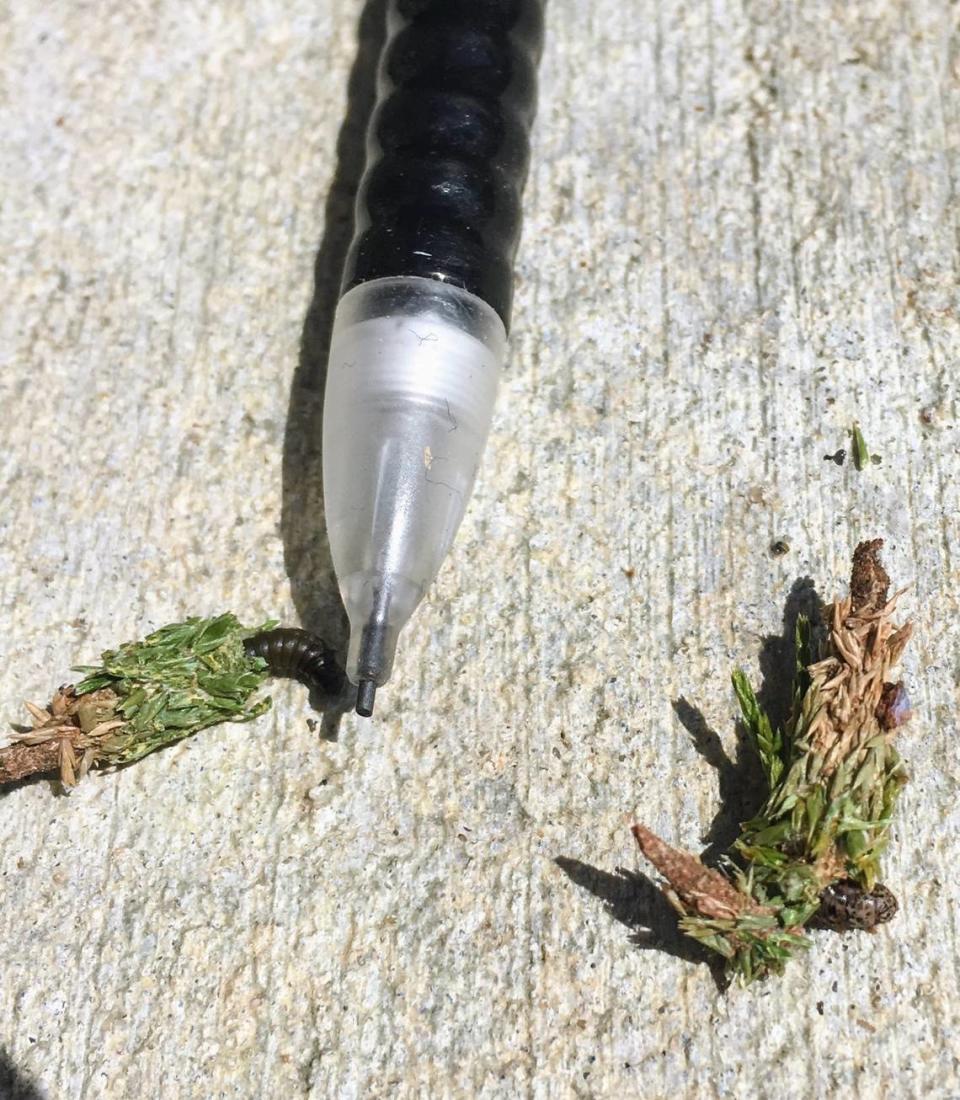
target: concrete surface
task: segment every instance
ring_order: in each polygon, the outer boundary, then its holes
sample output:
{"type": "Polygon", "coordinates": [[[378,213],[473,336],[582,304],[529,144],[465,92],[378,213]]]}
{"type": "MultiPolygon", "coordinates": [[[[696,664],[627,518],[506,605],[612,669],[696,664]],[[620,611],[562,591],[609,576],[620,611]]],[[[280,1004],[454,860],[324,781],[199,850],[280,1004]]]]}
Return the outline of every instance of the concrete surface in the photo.
{"type": "MultiPolygon", "coordinates": [[[[0,1042],[6,1093],[23,1097],[856,1097],[959,1096],[957,675],[960,668],[957,391],[958,7],[943,0],[790,3],[786,0],[551,0],[509,368],[488,456],[453,559],[408,633],[375,721],[314,722],[303,688],[280,687],[272,714],[254,727],[222,727],[121,773],[93,777],[67,801],[41,782],[0,798],[0,1042]],[[912,773],[886,868],[903,914],[876,938],[822,935],[783,981],[720,995],[709,968],[679,942],[640,867],[627,826],[632,816],[696,850],[725,794],[738,798],[730,666],[757,668],[796,579],[811,576],[825,596],[842,585],[852,545],[873,534],[888,538],[887,562],[919,627],[905,667],[919,715],[902,742],[912,773]],[[862,474],[822,460],[847,441],[854,419],[883,463],[862,474]]],[[[0,715],[10,722],[101,648],[187,614],[232,609],[251,621],[271,613],[340,635],[317,489],[318,364],[343,249],[380,10],[355,0],[10,2],[2,11],[1,397],[6,425],[0,459],[0,715]]]]}

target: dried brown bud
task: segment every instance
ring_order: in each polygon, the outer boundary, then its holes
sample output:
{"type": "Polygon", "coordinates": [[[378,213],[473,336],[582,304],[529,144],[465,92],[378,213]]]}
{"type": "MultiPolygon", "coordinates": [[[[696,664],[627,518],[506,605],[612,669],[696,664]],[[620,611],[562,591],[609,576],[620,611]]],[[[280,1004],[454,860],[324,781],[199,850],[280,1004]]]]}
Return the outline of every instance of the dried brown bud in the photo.
{"type": "Polygon", "coordinates": [[[879,552],[885,543],[880,538],[861,542],[854,551],[850,587],[851,605],[854,612],[878,610],[887,603],[890,579],[879,559],[879,552]]]}
{"type": "Polygon", "coordinates": [[[740,891],[721,873],[704,865],[695,857],[668,845],[643,825],[635,824],[632,831],[644,855],[664,877],[684,907],[707,919],[734,919],[744,913],[765,914],[773,911],[759,906],[740,891]]]}
{"type": "Polygon", "coordinates": [[[913,715],[908,694],[902,681],[895,683],[885,682],[880,699],[876,709],[876,717],[882,729],[886,731],[893,730],[907,723],[913,715]]]}

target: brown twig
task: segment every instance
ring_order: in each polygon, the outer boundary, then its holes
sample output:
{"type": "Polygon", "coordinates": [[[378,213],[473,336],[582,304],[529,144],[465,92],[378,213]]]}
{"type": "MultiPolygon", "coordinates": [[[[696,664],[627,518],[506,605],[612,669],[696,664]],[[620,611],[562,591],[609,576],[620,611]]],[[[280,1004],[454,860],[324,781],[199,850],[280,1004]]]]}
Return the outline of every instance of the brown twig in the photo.
{"type": "Polygon", "coordinates": [[[0,750],[0,785],[51,772],[58,772],[65,786],[72,787],[97,761],[105,737],[124,724],[115,714],[116,695],[107,688],[78,697],[72,685],[59,687],[46,710],[29,702],[25,704],[33,720],[33,729],[15,735],[14,743],[0,750]]]}
{"type": "Polygon", "coordinates": [[[22,742],[18,742],[0,750],[0,785],[12,783],[29,777],[58,772],[60,768],[60,748],[59,741],[49,740],[39,744],[30,745],[22,742]]]}

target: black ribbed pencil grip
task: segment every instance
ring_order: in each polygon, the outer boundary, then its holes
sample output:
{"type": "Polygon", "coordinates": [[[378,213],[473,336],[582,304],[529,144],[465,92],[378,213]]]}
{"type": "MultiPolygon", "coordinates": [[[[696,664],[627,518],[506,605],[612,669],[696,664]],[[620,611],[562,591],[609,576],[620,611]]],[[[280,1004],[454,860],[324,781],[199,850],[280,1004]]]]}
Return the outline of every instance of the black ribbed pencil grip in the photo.
{"type": "Polygon", "coordinates": [[[513,261],[520,234],[520,199],[529,161],[529,130],[534,112],[536,66],[542,41],[542,0],[390,0],[388,18],[388,35],[379,73],[379,99],[370,127],[368,161],[357,199],[356,233],[346,264],[343,289],[386,276],[417,276],[443,280],[473,293],[491,305],[509,328],[513,261]]]}

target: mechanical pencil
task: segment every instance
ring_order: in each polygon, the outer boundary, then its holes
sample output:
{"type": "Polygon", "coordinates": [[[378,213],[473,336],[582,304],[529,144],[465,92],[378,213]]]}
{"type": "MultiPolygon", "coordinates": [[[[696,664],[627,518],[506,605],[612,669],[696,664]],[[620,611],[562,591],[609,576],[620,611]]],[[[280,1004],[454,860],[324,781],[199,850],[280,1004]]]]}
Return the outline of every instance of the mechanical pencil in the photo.
{"type": "Polygon", "coordinates": [[[534,111],[536,66],[542,42],[543,0],[389,0],[386,39],[378,75],[378,99],[369,127],[367,161],[357,198],[355,235],[348,256],[331,339],[323,419],[323,482],[327,528],[335,571],[350,623],[347,675],[357,687],[357,713],[371,715],[377,689],[390,677],[399,634],[437,574],[461,523],[491,423],[498,378],[505,358],[512,294],[512,265],[520,232],[520,200],[529,160],[529,133],[534,111]]]}

